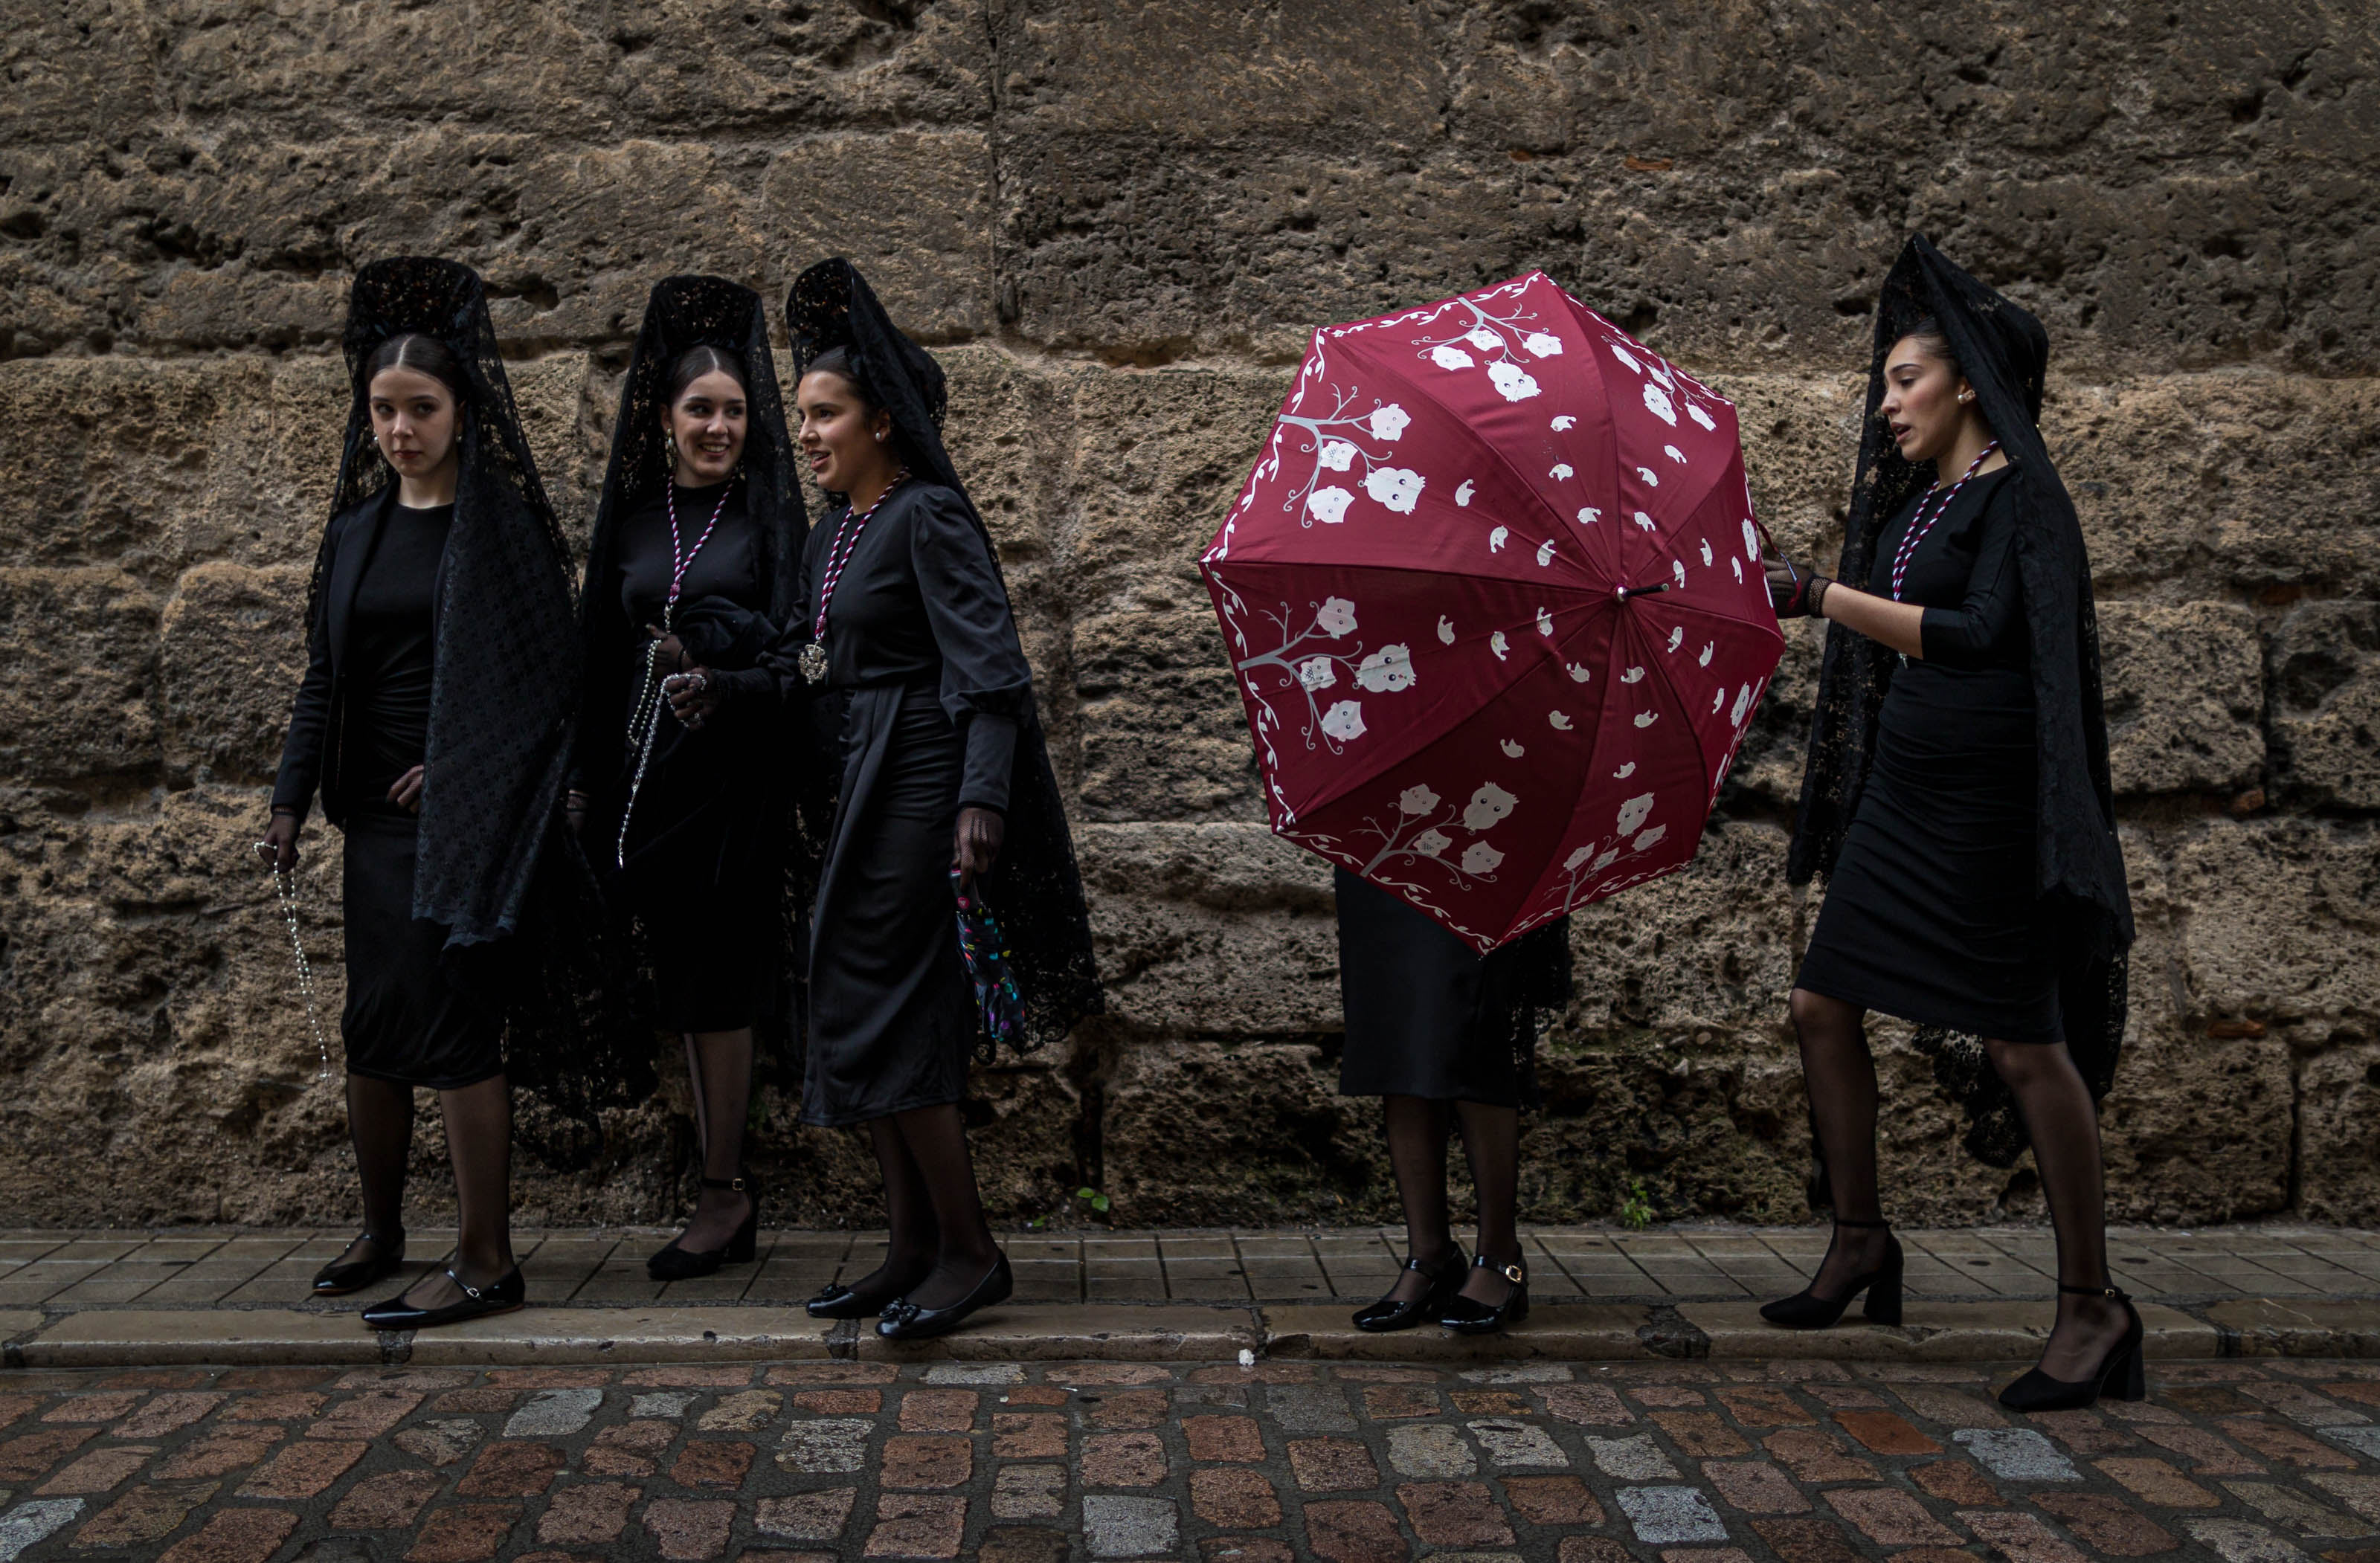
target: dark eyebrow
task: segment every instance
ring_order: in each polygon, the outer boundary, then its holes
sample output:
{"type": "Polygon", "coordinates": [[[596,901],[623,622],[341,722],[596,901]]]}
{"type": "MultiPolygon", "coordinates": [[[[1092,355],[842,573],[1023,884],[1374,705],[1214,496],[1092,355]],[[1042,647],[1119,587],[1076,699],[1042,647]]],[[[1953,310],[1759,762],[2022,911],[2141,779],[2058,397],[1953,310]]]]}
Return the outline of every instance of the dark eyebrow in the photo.
{"type": "Polygon", "coordinates": [[[1924,367],[1922,359],[1912,358],[1900,361],[1888,366],[1887,373],[1892,373],[1906,369],[1914,369],[1922,370],[1924,367]]]}

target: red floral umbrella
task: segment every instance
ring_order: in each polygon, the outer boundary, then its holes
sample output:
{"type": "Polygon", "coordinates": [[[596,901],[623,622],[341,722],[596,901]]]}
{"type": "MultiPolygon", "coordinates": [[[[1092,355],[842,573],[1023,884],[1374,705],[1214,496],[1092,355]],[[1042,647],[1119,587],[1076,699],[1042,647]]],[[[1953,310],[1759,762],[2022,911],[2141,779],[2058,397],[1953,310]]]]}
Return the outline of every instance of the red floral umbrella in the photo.
{"type": "Polygon", "coordinates": [[[1782,648],[1763,575],[1733,406],[1536,273],[1434,305],[1317,333],[1266,449],[1201,563],[1231,648],[1278,833],[1403,897],[1484,951],[1549,918],[1684,866],[1782,648]]]}

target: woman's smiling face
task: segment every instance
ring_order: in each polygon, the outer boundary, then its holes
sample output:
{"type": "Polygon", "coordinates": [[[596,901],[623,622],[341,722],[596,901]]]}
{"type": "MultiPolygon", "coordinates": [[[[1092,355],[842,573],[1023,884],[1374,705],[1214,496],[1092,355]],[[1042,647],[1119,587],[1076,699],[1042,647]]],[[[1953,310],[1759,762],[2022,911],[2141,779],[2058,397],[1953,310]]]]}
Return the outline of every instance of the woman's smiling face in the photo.
{"type": "Polygon", "coordinates": [[[691,381],[664,412],[664,424],[675,452],[675,479],[686,487],[702,487],[723,481],[735,471],[743,451],[747,430],[747,410],[745,388],[734,376],[716,369],[691,381]]]}
{"type": "Polygon", "coordinates": [[[797,388],[796,405],[801,419],[799,442],[812,476],[822,491],[847,495],[872,475],[889,471],[894,459],[888,447],[890,415],[869,407],[850,380],[831,370],[816,370],[804,376],[797,388]]]}

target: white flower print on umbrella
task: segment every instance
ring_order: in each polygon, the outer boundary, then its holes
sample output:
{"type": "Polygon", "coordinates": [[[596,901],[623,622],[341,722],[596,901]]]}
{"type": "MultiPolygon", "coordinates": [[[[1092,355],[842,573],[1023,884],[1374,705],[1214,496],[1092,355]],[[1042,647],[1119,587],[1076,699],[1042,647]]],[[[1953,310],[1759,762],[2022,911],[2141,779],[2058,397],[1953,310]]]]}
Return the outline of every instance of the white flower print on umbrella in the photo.
{"type": "Polygon", "coordinates": [[[1321,719],[1320,727],[1326,734],[1343,743],[1360,737],[1366,731],[1360,705],[1354,700],[1342,700],[1330,707],[1321,719]]]}
{"type": "Polygon", "coordinates": [[[1405,789],[1399,796],[1400,812],[1409,815],[1425,815],[1436,809],[1439,802],[1439,794],[1426,784],[1416,784],[1405,789]]]}
{"type": "Polygon", "coordinates": [[[1540,388],[1537,380],[1514,364],[1501,361],[1488,365],[1489,377],[1496,389],[1509,401],[1522,401],[1538,394],[1540,388]]]}
{"type": "Polygon", "coordinates": [[[1323,471],[1350,472],[1360,462],[1366,475],[1390,460],[1392,444],[1411,424],[1411,416],[1397,403],[1378,404],[1361,413],[1351,410],[1357,391],[1332,387],[1333,405],[1329,414],[1310,416],[1284,411],[1277,419],[1275,444],[1293,435],[1302,437],[1299,449],[1313,457],[1306,479],[1284,500],[1284,510],[1303,509],[1308,522],[1342,523],[1354,494],[1337,486],[1318,487],[1323,471]]]}
{"type": "Polygon", "coordinates": [[[1286,676],[1285,688],[1295,690],[1306,708],[1305,745],[1315,748],[1318,733],[1334,754],[1367,730],[1359,703],[1343,699],[1322,710],[1316,693],[1335,687],[1342,674],[1372,691],[1392,693],[1410,686],[1414,679],[1407,648],[1401,645],[1367,654],[1360,643],[1342,646],[1358,630],[1356,606],[1351,600],[1331,595],[1312,609],[1312,621],[1301,631],[1288,605],[1262,614],[1276,625],[1281,642],[1276,648],[1242,658],[1234,664],[1245,679],[1270,670],[1286,676]],[[1402,682],[1384,681],[1378,672],[1390,650],[1402,668],[1402,682]]]}
{"type": "Polygon", "coordinates": [[[1468,874],[1483,877],[1492,873],[1503,859],[1503,854],[1484,840],[1473,843],[1465,850],[1460,861],[1462,868],[1468,874]]]}
{"type": "Polygon", "coordinates": [[[1364,489],[1373,499],[1392,512],[1408,515],[1413,513],[1425,486],[1425,479],[1421,475],[1409,469],[1395,467],[1378,467],[1368,473],[1363,480],[1364,489]]]}
{"type": "Polygon", "coordinates": [[[1542,358],[1559,356],[1562,351],[1562,343],[1559,337],[1548,333],[1539,332],[1531,333],[1524,339],[1523,345],[1533,356],[1542,358]]]}
{"type": "Polygon", "coordinates": [[[1379,843],[1362,869],[1368,876],[1394,863],[1436,865],[1459,883],[1489,878],[1506,854],[1483,839],[1472,842],[1458,858],[1451,861],[1444,855],[1453,844],[1459,817],[1460,828],[1477,838],[1511,815],[1518,801],[1512,794],[1493,783],[1484,783],[1459,815],[1450,805],[1442,809],[1439,795],[1426,784],[1410,785],[1397,795],[1397,817],[1367,816],[1364,831],[1379,843]]]}
{"type": "Polygon", "coordinates": [[[1448,344],[1440,344],[1432,348],[1430,356],[1439,368],[1451,371],[1475,367],[1477,360],[1460,347],[1448,344]]]}
{"type": "Polygon", "coordinates": [[[1366,690],[1377,693],[1393,693],[1411,687],[1415,682],[1415,674],[1408,648],[1404,644],[1396,644],[1382,648],[1366,658],[1354,674],[1356,683],[1366,690]]]}
{"type": "Polygon", "coordinates": [[[1317,612],[1316,626],[1320,632],[1334,638],[1343,637],[1356,631],[1355,605],[1349,600],[1334,596],[1326,598],[1317,612]]]}
{"type": "Polygon", "coordinates": [[[1325,689],[1334,686],[1337,681],[1337,664],[1328,656],[1316,656],[1298,664],[1297,675],[1302,685],[1309,690],[1325,689]]]}
{"type": "Polygon", "coordinates": [[[1675,426],[1677,415],[1670,394],[1659,385],[1648,380],[1643,388],[1643,402],[1646,408],[1668,424],[1675,426]]]}

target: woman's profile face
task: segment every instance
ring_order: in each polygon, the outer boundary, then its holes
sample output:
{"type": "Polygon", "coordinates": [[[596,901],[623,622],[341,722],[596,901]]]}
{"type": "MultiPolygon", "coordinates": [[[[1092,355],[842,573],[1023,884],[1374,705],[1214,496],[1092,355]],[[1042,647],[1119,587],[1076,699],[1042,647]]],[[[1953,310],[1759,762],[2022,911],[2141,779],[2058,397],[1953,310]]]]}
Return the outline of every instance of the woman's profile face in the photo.
{"type": "Polygon", "coordinates": [[[847,494],[868,475],[892,460],[880,433],[889,430],[889,416],[869,409],[849,380],[829,370],[814,370],[804,376],[797,388],[796,406],[802,421],[799,442],[813,478],[822,491],[847,494]]]}
{"type": "Polygon", "coordinates": [[[691,381],[664,411],[664,427],[675,452],[675,480],[688,487],[702,487],[723,481],[736,469],[747,436],[747,412],[745,387],[732,375],[715,370],[691,381]]]}
{"type": "Polygon", "coordinates": [[[439,470],[455,456],[457,432],[457,407],[454,393],[440,380],[420,370],[393,366],[375,374],[368,388],[368,404],[375,437],[383,456],[401,477],[420,479],[439,470]]]}
{"type": "Polygon", "coordinates": [[[1973,403],[1960,400],[1969,388],[1965,378],[1913,334],[1895,343],[1886,358],[1885,393],[1879,410],[1902,457],[1912,462],[1936,462],[1953,448],[1973,403]]]}

